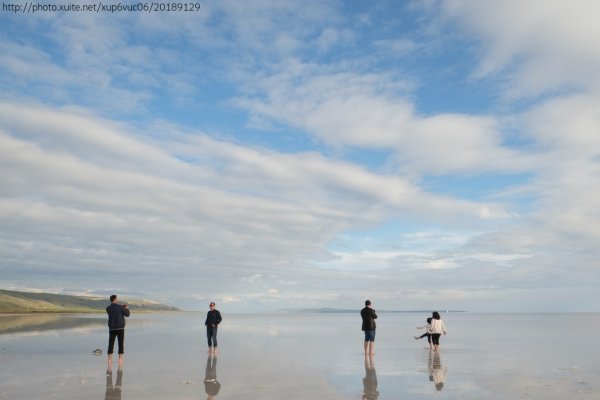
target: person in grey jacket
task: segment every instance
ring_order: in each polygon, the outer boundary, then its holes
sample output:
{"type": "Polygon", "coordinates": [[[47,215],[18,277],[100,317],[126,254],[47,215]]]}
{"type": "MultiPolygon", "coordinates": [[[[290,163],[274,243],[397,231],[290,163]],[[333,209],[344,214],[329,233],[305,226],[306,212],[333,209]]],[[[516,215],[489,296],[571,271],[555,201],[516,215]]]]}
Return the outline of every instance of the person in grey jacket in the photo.
{"type": "Polygon", "coordinates": [[[119,365],[122,365],[123,361],[124,348],[125,326],[125,317],[130,317],[130,312],[126,303],[122,305],[117,302],[117,295],[111,295],[110,298],[111,304],[106,309],[108,316],[109,338],[109,342],[107,354],[108,354],[108,370],[110,371],[112,367],[112,357],[114,350],[115,337],[118,339],[118,343],[119,365]]]}

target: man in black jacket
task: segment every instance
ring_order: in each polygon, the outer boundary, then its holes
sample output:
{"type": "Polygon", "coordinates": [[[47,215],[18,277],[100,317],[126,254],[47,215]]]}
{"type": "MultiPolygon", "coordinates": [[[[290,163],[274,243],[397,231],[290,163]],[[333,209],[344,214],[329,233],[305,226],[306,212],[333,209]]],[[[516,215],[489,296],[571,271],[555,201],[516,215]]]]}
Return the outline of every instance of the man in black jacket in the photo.
{"type": "Polygon", "coordinates": [[[217,332],[218,326],[222,319],[221,315],[219,311],[215,309],[215,303],[211,302],[209,306],[210,310],[208,311],[207,316],[205,322],[207,329],[207,337],[208,341],[209,353],[216,352],[217,348],[217,332]]]}
{"type": "Polygon", "coordinates": [[[107,354],[108,354],[108,370],[112,370],[112,358],[115,338],[118,338],[118,343],[119,365],[122,365],[123,361],[125,328],[125,317],[129,317],[130,313],[127,304],[121,305],[117,303],[117,295],[111,295],[110,298],[111,304],[106,309],[108,316],[109,338],[109,342],[107,354]]]}
{"type": "Polygon", "coordinates": [[[375,319],[378,317],[374,309],[372,309],[371,302],[370,300],[365,300],[365,306],[360,312],[362,319],[362,329],[365,333],[364,348],[365,355],[374,355],[374,346],[376,326],[375,319]]]}

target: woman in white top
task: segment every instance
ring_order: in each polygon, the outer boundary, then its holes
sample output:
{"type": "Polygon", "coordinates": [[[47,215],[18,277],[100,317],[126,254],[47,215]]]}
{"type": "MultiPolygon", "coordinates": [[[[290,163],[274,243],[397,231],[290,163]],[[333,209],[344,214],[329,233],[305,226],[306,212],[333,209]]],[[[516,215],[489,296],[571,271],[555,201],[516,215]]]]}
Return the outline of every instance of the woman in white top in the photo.
{"type": "Polygon", "coordinates": [[[444,323],[441,319],[440,315],[436,310],[432,315],[431,327],[430,329],[434,350],[434,351],[438,351],[439,347],[439,339],[442,334],[446,335],[447,333],[444,323]]]}

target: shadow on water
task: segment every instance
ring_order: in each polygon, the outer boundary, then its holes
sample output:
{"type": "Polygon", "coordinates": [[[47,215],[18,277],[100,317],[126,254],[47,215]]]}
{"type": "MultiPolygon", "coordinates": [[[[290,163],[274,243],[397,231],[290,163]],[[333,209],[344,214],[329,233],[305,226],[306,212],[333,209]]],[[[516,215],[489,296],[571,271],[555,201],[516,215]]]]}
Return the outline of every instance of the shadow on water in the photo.
{"type": "Polygon", "coordinates": [[[40,331],[64,329],[69,329],[85,327],[101,326],[106,325],[106,317],[83,317],[47,314],[36,314],[34,315],[16,315],[0,316],[0,334],[8,334],[21,332],[40,331]]]}
{"type": "Polygon", "coordinates": [[[447,372],[447,366],[442,365],[441,359],[439,351],[429,351],[428,363],[429,381],[433,382],[437,391],[441,391],[443,389],[446,378],[447,372]]]}
{"type": "Polygon", "coordinates": [[[207,400],[212,400],[218,395],[221,385],[217,379],[217,356],[212,353],[208,355],[207,359],[204,382],[206,395],[208,395],[207,400]]]}
{"type": "Polygon", "coordinates": [[[363,389],[362,400],[375,400],[379,398],[378,384],[374,360],[374,356],[369,356],[365,355],[364,360],[365,376],[363,379],[363,389]]]}
{"type": "Polygon", "coordinates": [[[113,375],[112,370],[107,371],[106,376],[106,383],[105,400],[122,400],[123,368],[120,367],[117,372],[116,380],[113,386],[113,375]]]}

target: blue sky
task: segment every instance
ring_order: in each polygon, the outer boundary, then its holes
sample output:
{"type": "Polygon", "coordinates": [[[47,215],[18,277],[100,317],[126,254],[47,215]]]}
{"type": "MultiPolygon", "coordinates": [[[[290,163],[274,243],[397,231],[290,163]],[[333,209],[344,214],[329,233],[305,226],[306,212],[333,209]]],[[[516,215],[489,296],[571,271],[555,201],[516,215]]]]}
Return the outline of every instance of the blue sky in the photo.
{"type": "Polygon", "coordinates": [[[292,307],[358,307],[369,297],[379,309],[463,309],[473,311],[599,311],[600,173],[600,56],[597,2],[424,0],[403,2],[263,1],[202,1],[199,12],[0,13],[0,285],[6,289],[142,297],[190,309],[204,309],[211,299],[230,312],[266,311],[292,307]]]}

